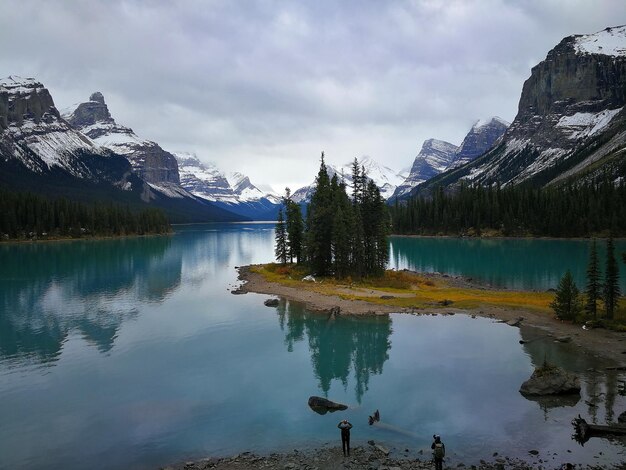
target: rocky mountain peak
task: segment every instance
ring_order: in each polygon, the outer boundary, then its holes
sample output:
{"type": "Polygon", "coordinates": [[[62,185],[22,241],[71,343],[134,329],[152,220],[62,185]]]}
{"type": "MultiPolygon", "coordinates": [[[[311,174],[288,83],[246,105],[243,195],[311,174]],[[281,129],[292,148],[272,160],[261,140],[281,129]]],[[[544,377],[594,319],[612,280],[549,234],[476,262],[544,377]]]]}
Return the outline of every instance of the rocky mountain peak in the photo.
{"type": "Polygon", "coordinates": [[[463,165],[432,180],[419,188],[419,193],[427,194],[438,186],[456,186],[462,181],[485,185],[496,183],[503,185],[513,185],[521,183],[543,186],[568,178],[593,178],[598,175],[612,175],[617,181],[624,176],[620,159],[626,144],[626,25],[604,29],[597,33],[566,37],[548,52],[545,59],[532,68],[530,76],[523,85],[516,117],[501,139],[490,150],[467,165],[463,165]]]}
{"type": "Polygon", "coordinates": [[[511,123],[497,116],[495,116],[485,119],[480,119],[476,121],[472,127],[472,130],[478,130],[485,127],[503,127],[508,128],[511,123]]]}
{"type": "Polygon", "coordinates": [[[71,127],[60,115],[49,92],[42,83],[33,78],[24,78],[14,75],[0,80],[0,152],[6,161],[25,165],[29,170],[41,174],[54,167],[59,167],[76,177],[94,177],[92,170],[79,156],[87,154],[92,156],[99,155],[99,150],[92,141],[71,127]]]}
{"type": "Polygon", "coordinates": [[[506,121],[498,117],[492,117],[488,119],[483,119],[476,121],[464,139],[454,159],[447,169],[456,168],[470,162],[490,149],[495,143],[506,131],[510,124],[506,121]]]}
{"type": "Polygon", "coordinates": [[[402,184],[398,185],[391,197],[392,200],[396,198],[402,198],[411,192],[415,187],[440,173],[446,169],[454,159],[459,147],[446,141],[431,138],[424,141],[419,153],[415,158],[409,175],[402,184]]]}
{"type": "Polygon", "coordinates": [[[457,146],[448,142],[432,138],[424,141],[421,149],[419,155],[424,155],[434,153],[445,153],[445,154],[456,151],[458,148],[457,146]]]}
{"type": "Polygon", "coordinates": [[[14,75],[0,79],[0,129],[6,129],[9,125],[22,126],[25,121],[31,121],[38,125],[41,121],[52,121],[60,117],[49,91],[44,87],[42,83],[32,78],[24,78],[14,75]]]}
{"type": "Polygon", "coordinates": [[[92,101],[97,102],[103,105],[105,105],[105,102],[104,97],[102,93],[98,91],[92,93],[89,98],[89,101],[92,101]]]}
{"type": "Polygon", "coordinates": [[[117,124],[111,115],[102,93],[94,92],[90,96],[88,101],[79,104],[72,110],[68,110],[64,116],[70,125],[79,130],[95,141],[99,145],[109,149],[127,158],[138,175],[147,182],[156,185],[180,185],[180,180],[177,162],[175,156],[164,150],[155,142],[138,138],[131,128],[117,124]]]}
{"type": "Polygon", "coordinates": [[[81,103],[68,115],[66,115],[66,120],[73,126],[82,130],[91,138],[95,139],[103,135],[105,129],[84,129],[99,123],[114,125],[115,123],[104,100],[104,96],[99,92],[95,92],[89,96],[89,101],[81,103]]]}

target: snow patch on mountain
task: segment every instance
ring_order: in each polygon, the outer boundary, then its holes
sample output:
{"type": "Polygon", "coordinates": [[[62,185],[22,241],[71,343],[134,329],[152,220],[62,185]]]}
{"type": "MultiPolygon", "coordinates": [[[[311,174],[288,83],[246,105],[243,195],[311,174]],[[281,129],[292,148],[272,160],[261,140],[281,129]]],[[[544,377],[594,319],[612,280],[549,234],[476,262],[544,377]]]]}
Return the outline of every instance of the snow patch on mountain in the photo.
{"type": "Polygon", "coordinates": [[[25,78],[15,75],[11,75],[7,77],[0,79],[0,87],[5,89],[11,95],[18,96],[24,94],[29,94],[38,89],[43,87],[42,83],[33,78],[25,78]]]}
{"type": "Polygon", "coordinates": [[[555,127],[565,128],[563,129],[569,133],[569,139],[576,139],[590,137],[606,128],[612,120],[623,108],[623,107],[611,110],[606,110],[596,113],[579,112],[569,116],[564,116],[560,118],[555,127]]]}
{"type": "Polygon", "coordinates": [[[584,54],[600,54],[614,56],[626,56],[626,25],[610,27],[596,33],[585,35],[576,36],[575,45],[577,52],[584,54]]]}
{"type": "Polygon", "coordinates": [[[492,124],[497,123],[504,125],[505,127],[509,127],[511,123],[497,116],[493,116],[486,119],[480,119],[476,121],[472,127],[472,129],[479,129],[492,124]]]}

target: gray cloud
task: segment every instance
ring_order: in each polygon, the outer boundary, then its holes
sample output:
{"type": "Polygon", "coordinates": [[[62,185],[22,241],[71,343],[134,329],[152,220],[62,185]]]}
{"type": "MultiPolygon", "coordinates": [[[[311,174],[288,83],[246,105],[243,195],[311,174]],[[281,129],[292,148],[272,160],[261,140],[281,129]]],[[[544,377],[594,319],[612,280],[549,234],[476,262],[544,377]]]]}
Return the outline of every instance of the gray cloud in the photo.
{"type": "Polygon", "coordinates": [[[425,138],[436,137],[458,144],[475,119],[496,115],[513,120],[522,85],[531,70],[564,35],[595,32],[607,26],[626,23],[622,0],[588,1],[571,0],[397,1],[241,1],[221,0],[161,1],[99,0],[89,1],[3,0],[0,21],[0,75],[36,76],[50,89],[59,108],[85,100],[95,89],[103,92],[115,118],[145,138],[155,140],[170,150],[190,150],[226,169],[247,172],[254,181],[294,187],[312,180],[320,150],[325,148],[330,162],[342,162],[366,153],[396,169],[408,167],[425,138]]]}

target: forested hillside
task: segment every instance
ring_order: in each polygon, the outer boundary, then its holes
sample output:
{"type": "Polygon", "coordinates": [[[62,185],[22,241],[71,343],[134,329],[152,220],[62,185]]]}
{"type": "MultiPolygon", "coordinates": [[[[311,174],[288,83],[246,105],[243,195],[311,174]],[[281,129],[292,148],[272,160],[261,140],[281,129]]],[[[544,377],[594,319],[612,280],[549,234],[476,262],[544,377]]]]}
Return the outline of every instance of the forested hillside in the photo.
{"type": "Polygon", "coordinates": [[[89,205],[71,201],[63,198],[52,200],[30,193],[16,193],[0,189],[0,234],[3,240],[64,238],[78,238],[88,236],[112,236],[168,233],[171,229],[163,212],[153,208],[132,212],[128,206],[100,203],[89,205]]]}

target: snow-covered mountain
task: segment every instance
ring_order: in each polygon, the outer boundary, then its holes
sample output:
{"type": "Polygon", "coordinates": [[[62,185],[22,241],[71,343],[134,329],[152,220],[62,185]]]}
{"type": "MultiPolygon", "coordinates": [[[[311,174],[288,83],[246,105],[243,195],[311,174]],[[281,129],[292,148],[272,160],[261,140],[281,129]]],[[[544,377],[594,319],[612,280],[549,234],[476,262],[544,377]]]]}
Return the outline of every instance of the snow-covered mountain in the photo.
{"type": "Polygon", "coordinates": [[[523,183],[541,186],[557,183],[566,179],[588,179],[609,177],[618,180],[626,175],[626,113],[623,108],[626,103],[626,26],[618,26],[592,34],[568,36],[548,53],[546,59],[531,69],[531,75],[523,85],[517,116],[496,146],[470,163],[442,174],[419,187],[418,192],[426,194],[436,186],[453,186],[464,180],[473,183],[511,185],[523,183]]]}
{"type": "Polygon", "coordinates": [[[444,171],[454,161],[459,149],[456,145],[443,141],[435,139],[429,139],[424,142],[419,154],[415,158],[414,162],[409,175],[397,188],[393,194],[393,198],[401,198],[407,194],[418,185],[444,171]]]}
{"type": "Polygon", "coordinates": [[[170,153],[164,150],[155,142],[139,138],[131,128],[117,124],[111,115],[102,93],[96,92],[90,96],[88,101],[77,105],[64,111],[64,117],[73,127],[86,135],[99,145],[127,158],[138,175],[147,182],[157,187],[162,187],[167,191],[174,193],[180,192],[178,186],[180,182],[176,158],[170,153]]]}
{"type": "Polygon", "coordinates": [[[253,184],[247,176],[237,172],[226,175],[213,164],[201,162],[196,155],[182,152],[174,153],[178,163],[181,186],[193,194],[212,202],[234,213],[249,217],[255,220],[261,220],[274,219],[281,203],[281,198],[271,192],[263,191],[253,184]]]}
{"type": "MultiPolygon", "coordinates": [[[[364,167],[366,175],[369,179],[373,180],[380,190],[383,198],[387,199],[393,194],[397,186],[405,180],[406,176],[388,167],[382,165],[370,156],[364,156],[358,159],[360,166],[364,167]]],[[[352,187],[352,168],[353,162],[351,161],[339,166],[332,165],[327,163],[327,171],[330,177],[336,174],[340,178],[345,180],[348,192],[350,192],[352,187]]],[[[310,185],[300,188],[292,193],[292,198],[295,202],[302,203],[307,202],[310,200],[314,186],[314,181],[310,185]]]]}
{"type": "Polygon", "coordinates": [[[11,76],[0,80],[0,185],[5,188],[18,191],[30,191],[54,197],[63,196],[74,200],[87,201],[108,201],[137,206],[148,205],[161,208],[175,221],[242,220],[240,217],[216,207],[186,192],[180,187],[162,190],[151,185],[134,172],[127,158],[98,143],[75,128],[62,118],[49,92],[42,83],[34,79],[11,76]]]}
{"type": "MultiPolygon", "coordinates": [[[[49,92],[42,83],[32,78],[24,78],[16,76],[10,76],[0,80],[0,129],[2,133],[1,143],[5,162],[12,159],[23,164],[31,171],[39,173],[56,168],[62,169],[71,175],[80,178],[97,178],[97,176],[80,157],[81,154],[90,154],[104,157],[107,155],[93,141],[71,127],[62,119],[49,92]]],[[[119,181],[122,188],[127,183],[119,181]]]]}
{"type": "Polygon", "coordinates": [[[472,127],[464,139],[453,160],[448,166],[446,170],[459,167],[472,161],[490,149],[505,132],[510,125],[510,123],[498,117],[494,117],[484,120],[478,120],[472,127]]]}
{"type": "Polygon", "coordinates": [[[263,192],[251,183],[248,177],[240,173],[226,175],[213,165],[203,163],[194,155],[182,152],[176,154],[166,151],[155,142],[139,138],[131,128],[120,125],[112,118],[102,94],[97,91],[90,96],[89,101],[80,104],[69,110],[65,117],[69,123],[89,136],[96,143],[126,157],[131,163],[135,172],[152,185],[152,187],[173,197],[184,194],[192,194],[238,215],[255,219],[270,217],[273,211],[278,209],[279,199],[272,195],[263,192]]]}
{"type": "Polygon", "coordinates": [[[454,145],[447,142],[434,139],[429,139],[425,141],[420,152],[415,159],[409,175],[405,181],[397,188],[390,200],[406,198],[417,186],[446,171],[466,164],[488,151],[502,136],[510,124],[497,116],[483,120],[478,120],[472,127],[464,139],[460,147],[454,145]]]}

